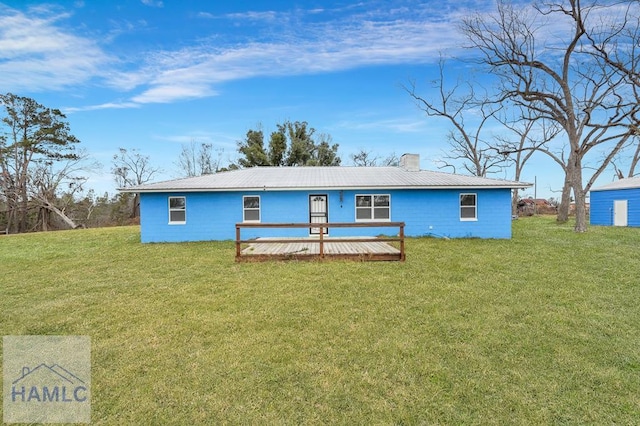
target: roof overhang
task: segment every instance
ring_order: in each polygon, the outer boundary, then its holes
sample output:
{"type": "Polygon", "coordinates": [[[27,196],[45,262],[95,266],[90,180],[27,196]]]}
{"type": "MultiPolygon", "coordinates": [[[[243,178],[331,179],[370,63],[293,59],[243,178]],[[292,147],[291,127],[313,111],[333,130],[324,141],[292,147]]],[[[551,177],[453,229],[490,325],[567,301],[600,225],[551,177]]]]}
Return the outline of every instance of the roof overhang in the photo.
{"type": "Polygon", "coordinates": [[[331,187],[325,186],[319,187],[272,187],[268,186],[256,187],[240,187],[218,188],[180,188],[176,187],[154,188],[118,188],[118,192],[129,193],[191,193],[214,192],[249,192],[272,191],[321,191],[360,190],[440,190],[453,189],[468,190],[491,189],[524,189],[532,187],[534,184],[526,183],[518,183],[520,184],[496,185],[471,185],[467,186],[455,185],[427,186],[343,186],[331,187]]]}

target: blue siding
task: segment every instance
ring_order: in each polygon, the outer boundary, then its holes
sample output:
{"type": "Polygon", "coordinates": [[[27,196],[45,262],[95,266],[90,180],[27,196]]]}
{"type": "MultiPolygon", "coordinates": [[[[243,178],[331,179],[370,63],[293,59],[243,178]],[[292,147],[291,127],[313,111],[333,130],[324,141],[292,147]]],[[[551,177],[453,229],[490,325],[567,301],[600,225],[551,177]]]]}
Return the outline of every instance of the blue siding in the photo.
{"type": "MultiPolygon", "coordinates": [[[[404,221],[406,236],[432,236],[455,238],[471,237],[480,238],[511,238],[511,191],[506,189],[450,190],[429,190],[408,189],[387,191],[382,190],[308,191],[218,192],[182,193],[141,193],[141,242],[168,242],[214,240],[227,240],[235,238],[235,224],[243,219],[243,195],[260,196],[261,223],[280,222],[309,222],[309,194],[328,194],[328,210],[329,222],[355,222],[355,196],[361,194],[389,194],[391,198],[391,221],[404,221]],[[169,224],[168,201],[169,196],[186,196],[186,224],[169,224]],[[459,197],[461,193],[477,193],[477,221],[460,221],[459,197]]],[[[308,236],[308,229],[242,229],[242,239],[271,236],[308,236]]],[[[368,228],[348,229],[334,228],[329,231],[332,236],[362,235],[370,236],[397,233],[397,228],[368,228]]]]}
{"type": "Polygon", "coordinates": [[[619,200],[627,200],[628,204],[628,226],[635,227],[640,227],[640,188],[634,188],[630,189],[624,189],[593,191],[590,194],[590,221],[591,225],[596,225],[613,226],[613,215],[614,201],[619,200]]]}

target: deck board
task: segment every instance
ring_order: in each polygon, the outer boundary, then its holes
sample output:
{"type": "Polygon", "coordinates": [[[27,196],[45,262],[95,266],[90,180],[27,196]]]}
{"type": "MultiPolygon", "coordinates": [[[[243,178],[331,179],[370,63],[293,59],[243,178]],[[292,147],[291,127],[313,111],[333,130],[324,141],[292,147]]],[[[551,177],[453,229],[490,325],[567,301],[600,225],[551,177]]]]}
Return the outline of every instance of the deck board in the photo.
{"type": "MultiPolygon", "coordinates": [[[[243,261],[278,259],[295,259],[320,258],[320,246],[318,238],[310,238],[305,242],[269,242],[270,238],[259,238],[246,245],[242,250],[240,257],[236,260],[243,261]]],[[[383,241],[368,241],[358,242],[350,241],[346,242],[334,237],[324,239],[324,257],[347,258],[353,258],[363,260],[403,260],[401,251],[387,242],[383,241]]],[[[287,238],[276,238],[281,241],[287,238]]]]}

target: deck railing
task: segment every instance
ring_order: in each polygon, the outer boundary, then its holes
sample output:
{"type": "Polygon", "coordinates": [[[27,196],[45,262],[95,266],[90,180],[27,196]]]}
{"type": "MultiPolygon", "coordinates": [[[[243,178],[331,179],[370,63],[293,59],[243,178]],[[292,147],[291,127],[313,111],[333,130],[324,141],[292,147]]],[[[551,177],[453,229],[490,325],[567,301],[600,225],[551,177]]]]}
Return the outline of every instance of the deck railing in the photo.
{"type": "MultiPolygon", "coordinates": [[[[325,248],[325,244],[340,242],[342,243],[393,242],[399,243],[399,254],[391,255],[369,256],[378,260],[405,260],[405,247],[404,222],[373,222],[337,223],[236,223],[236,260],[245,260],[248,258],[257,257],[252,255],[242,255],[242,244],[257,243],[263,244],[290,243],[304,243],[319,244],[319,254],[316,256],[322,259],[327,255],[325,248]],[[243,240],[241,237],[241,229],[247,229],[264,228],[275,228],[292,229],[301,228],[318,229],[319,231],[317,238],[281,238],[255,239],[243,240]],[[350,237],[330,238],[325,235],[325,229],[336,228],[379,228],[382,227],[389,227],[398,228],[398,232],[397,237],[393,236],[365,237],[350,237]]],[[[352,255],[341,255],[332,254],[331,257],[355,257],[352,255]]],[[[284,256],[284,258],[288,258],[292,256],[284,256]]]]}

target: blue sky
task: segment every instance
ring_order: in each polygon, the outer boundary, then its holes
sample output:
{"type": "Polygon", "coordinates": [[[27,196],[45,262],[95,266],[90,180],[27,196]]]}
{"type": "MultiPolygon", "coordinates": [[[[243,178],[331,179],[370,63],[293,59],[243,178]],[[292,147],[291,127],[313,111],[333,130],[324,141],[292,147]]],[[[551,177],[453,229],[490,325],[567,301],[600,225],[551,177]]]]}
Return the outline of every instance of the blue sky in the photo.
{"type": "MultiPolygon", "coordinates": [[[[319,133],[331,134],[345,166],[350,164],[349,156],[363,148],[381,157],[408,152],[420,154],[422,169],[436,169],[435,162],[446,148],[447,122],[425,116],[401,87],[415,79],[420,93],[429,98],[429,83],[435,76],[439,54],[467,56],[455,22],[472,11],[486,11],[494,2],[479,0],[453,2],[431,1],[233,1],[135,0],[131,1],[0,1],[0,90],[30,97],[47,106],[65,111],[73,133],[81,140],[81,145],[104,167],[93,171],[88,186],[100,193],[115,189],[110,171],[111,159],[120,147],[139,150],[165,171],[154,180],[170,179],[179,176],[175,163],[183,143],[204,142],[224,150],[223,162],[236,159],[236,142],[244,138],[247,130],[262,127],[267,135],[285,120],[307,121],[319,133]]],[[[559,166],[541,158],[531,164],[522,180],[532,182],[538,177],[538,197],[560,196],[549,189],[560,190],[562,182],[559,166]]],[[[459,65],[451,70],[464,78],[468,65],[459,65]]],[[[509,173],[494,176],[512,179],[509,173]]]]}

